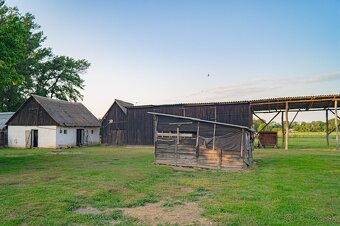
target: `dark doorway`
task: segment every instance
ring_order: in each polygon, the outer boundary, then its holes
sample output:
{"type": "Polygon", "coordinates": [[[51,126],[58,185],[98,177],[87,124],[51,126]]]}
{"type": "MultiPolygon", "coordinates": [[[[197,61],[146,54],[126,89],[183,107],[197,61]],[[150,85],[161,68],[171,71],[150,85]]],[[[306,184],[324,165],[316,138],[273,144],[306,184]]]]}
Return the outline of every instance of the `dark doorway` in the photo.
{"type": "Polygon", "coordinates": [[[33,130],[31,131],[32,139],[32,147],[38,147],[38,130],[33,130]]]}
{"type": "Polygon", "coordinates": [[[83,145],[84,129],[77,129],[77,130],[76,145],[79,146],[83,145]]]}

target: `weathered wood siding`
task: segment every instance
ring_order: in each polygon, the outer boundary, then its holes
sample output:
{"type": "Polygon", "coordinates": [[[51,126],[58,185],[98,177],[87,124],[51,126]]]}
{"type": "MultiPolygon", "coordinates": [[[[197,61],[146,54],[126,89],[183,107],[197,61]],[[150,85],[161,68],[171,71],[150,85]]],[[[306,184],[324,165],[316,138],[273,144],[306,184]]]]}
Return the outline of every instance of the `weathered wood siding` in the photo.
{"type": "Polygon", "coordinates": [[[8,145],[8,131],[6,130],[0,130],[0,147],[7,147],[8,145]]]}
{"type": "Polygon", "coordinates": [[[102,121],[102,143],[108,145],[122,145],[127,144],[127,117],[126,115],[118,105],[118,104],[114,103],[108,111],[102,121]],[[113,120],[112,124],[109,123],[109,120],[113,120]]]}
{"type": "Polygon", "coordinates": [[[205,120],[217,121],[226,123],[251,127],[252,123],[252,115],[249,103],[240,103],[236,104],[219,104],[213,105],[209,104],[203,105],[204,104],[196,105],[168,105],[156,106],[136,107],[128,108],[127,117],[128,124],[127,139],[127,143],[131,145],[152,145],[154,137],[153,123],[153,119],[151,115],[147,114],[147,112],[154,112],[198,118],[205,120]],[[215,117],[215,107],[216,109],[216,120],[215,117]]]}
{"type": "Polygon", "coordinates": [[[8,125],[12,125],[12,126],[16,125],[25,126],[31,126],[52,125],[57,125],[57,124],[50,116],[45,110],[35,99],[31,97],[25,103],[23,107],[17,111],[8,123],[8,125]]]}
{"type": "Polygon", "coordinates": [[[249,131],[241,128],[219,125],[214,126],[214,123],[201,122],[193,121],[189,119],[184,119],[162,116],[155,116],[156,130],[155,155],[155,163],[167,165],[205,168],[214,169],[229,170],[240,169],[252,164],[252,145],[249,131]],[[215,149],[212,145],[212,139],[215,134],[215,149]]]}

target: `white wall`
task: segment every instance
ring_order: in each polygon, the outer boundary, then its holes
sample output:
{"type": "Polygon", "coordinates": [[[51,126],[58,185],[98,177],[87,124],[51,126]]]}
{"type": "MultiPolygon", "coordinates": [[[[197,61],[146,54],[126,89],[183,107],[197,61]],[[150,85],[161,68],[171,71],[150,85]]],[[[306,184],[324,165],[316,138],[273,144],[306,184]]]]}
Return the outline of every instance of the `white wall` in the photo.
{"type": "Polygon", "coordinates": [[[84,129],[84,138],[85,145],[95,145],[100,143],[100,134],[99,136],[100,131],[100,127],[57,127],[57,134],[56,139],[57,147],[76,146],[76,139],[77,129],[84,129]],[[67,134],[64,134],[64,130],[67,130],[67,134]],[[93,129],[93,133],[92,135],[92,131],[93,129]]]}
{"type": "Polygon", "coordinates": [[[76,133],[77,129],[84,129],[85,145],[96,145],[100,143],[100,137],[99,135],[100,131],[100,127],[90,127],[86,128],[82,127],[68,127],[46,126],[8,126],[8,146],[11,147],[22,148],[26,148],[26,130],[38,130],[38,147],[43,148],[73,147],[76,146],[76,133]],[[64,134],[64,130],[68,130],[66,134],[64,134]],[[91,133],[93,129],[93,134],[91,133]]]}
{"type": "Polygon", "coordinates": [[[56,146],[56,126],[8,126],[8,147],[25,148],[26,146],[26,130],[38,130],[38,147],[45,148],[55,148],[56,146]]]}
{"type": "Polygon", "coordinates": [[[88,132],[88,145],[96,145],[100,143],[100,127],[93,128],[93,127],[91,128],[86,128],[86,129],[88,132]],[[93,129],[93,135],[91,132],[93,129]]]}
{"type": "Polygon", "coordinates": [[[78,128],[64,127],[57,127],[56,136],[56,141],[57,147],[71,147],[76,146],[76,129],[78,128]],[[64,134],[64,130],[68,131],[66,132],[68,133],[64,134]],[[62,133],[59,132],[61,131],[62,133]]]}

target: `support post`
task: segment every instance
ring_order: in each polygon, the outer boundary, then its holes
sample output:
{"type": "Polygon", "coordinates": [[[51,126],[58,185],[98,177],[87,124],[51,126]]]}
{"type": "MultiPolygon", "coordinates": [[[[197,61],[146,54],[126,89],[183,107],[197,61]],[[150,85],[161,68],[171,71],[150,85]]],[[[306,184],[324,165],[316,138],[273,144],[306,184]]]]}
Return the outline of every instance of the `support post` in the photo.
{"type": "Polygon", "coordinates": [[[337,107],[338,107],[337,103],[337,99],[335,99],[334,109],[335,113],[335,118],[334,123],[335,121],[336,135],[336,150],[339,150],[339,135],[338,120],[337,107]]]}
{"type": "Polygon", "coordinates": [[[281,146],[283,149],[285,139],[284,138],[285,134],[284,130],[285,132],[284,127],[284,112],[282,111],[281,119],[281,123],[282,137],[282,146],[281,146]]]}
{"type": "Polygon", "coordinates": [[[328,116],[328,109],[326,109],[326,126],[325,124],[326,128],[326,141],[328,148],[329,146],[329,126],[328,119],[329,121],[328,116]]]}
{"type": "Polygon", "coordinates": [[[289,126],[288,115],[289,107],[288,102],[286,102],[285,117],[285,125],[286,129],[285,133],[286,131],[285,138],[286,138],[285,143],[285,150],[288,150],[288,145],[289,145],[288,141],[289,137],[289,126]]]}
{"type": "Polygon", "coordinates": [[[215,142],[216,128],[216,123],[214,124],[213,135],[213,150],[215,150],[215,142]]]}
{"type": "Polygon", "coordinates": [[[199,152],[199,138],[200,126],[200,122],[197,122],[197,129],[196,144],[196,166],[198,166],[199,152]]]}

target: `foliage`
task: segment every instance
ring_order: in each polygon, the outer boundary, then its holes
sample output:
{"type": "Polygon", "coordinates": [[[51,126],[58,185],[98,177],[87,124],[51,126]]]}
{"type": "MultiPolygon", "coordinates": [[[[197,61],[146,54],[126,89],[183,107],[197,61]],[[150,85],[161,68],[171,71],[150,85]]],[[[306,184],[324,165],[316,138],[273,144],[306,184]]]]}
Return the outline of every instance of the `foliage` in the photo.
{"type": "MultiPolygon", "coordinates": [[[[322,121],[314,121],[310,122],[293,122],[289,128],[294,130],[292,131],[303,132],[325,132],[326,130],[326,123],[322,121]]],[[[280,131],[282,128],[281,124],[276,122],[272,122],[262,131],[280,131]]],[[[262,130],[265,125],[265,123],[258,119],[254,119],[253,122],[253,128],[257,131],[258,131],[262,130]]],[[[334,117],[333,119],[329,119],[328,123],[329,127],[329,132],[333,131],[335,130],[334,117]]]]}
{"type": "Polygon", "coordinates": [[[80,92],[84,87],[84,80],[80,78],[80,75],[85,72],[90,65],[86,60],[76,60],[70,57],[54,55],[51,48],[42,47],[46,38],[41,30],[39,25],[34,21],[34,17],[31,13],[21,14],[17,7],[7,7],[4,0],[0,0],[0,111],[15,111],[30,94],[37,94],[67,100],[77,101],[83,97],[80,92]]]}

